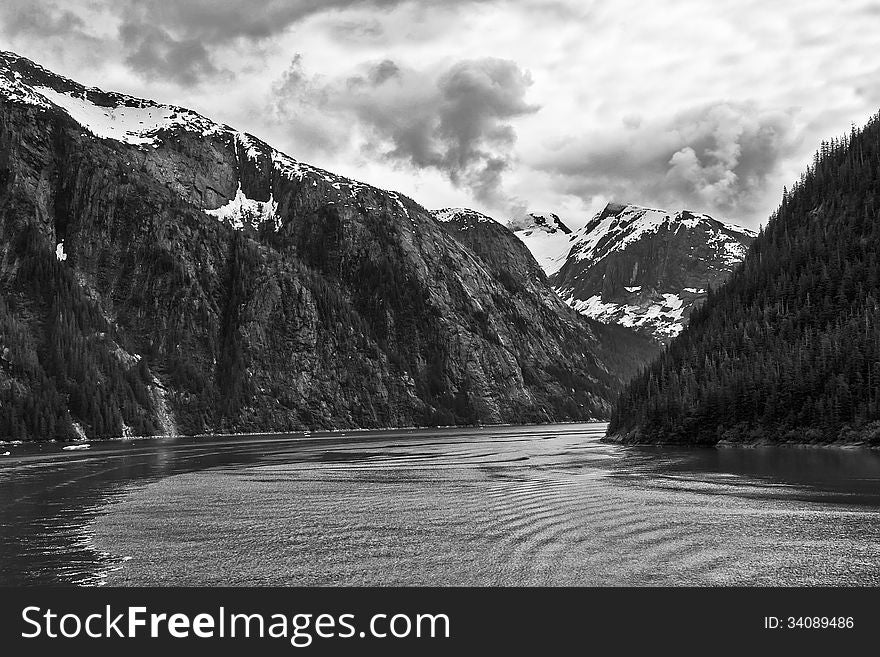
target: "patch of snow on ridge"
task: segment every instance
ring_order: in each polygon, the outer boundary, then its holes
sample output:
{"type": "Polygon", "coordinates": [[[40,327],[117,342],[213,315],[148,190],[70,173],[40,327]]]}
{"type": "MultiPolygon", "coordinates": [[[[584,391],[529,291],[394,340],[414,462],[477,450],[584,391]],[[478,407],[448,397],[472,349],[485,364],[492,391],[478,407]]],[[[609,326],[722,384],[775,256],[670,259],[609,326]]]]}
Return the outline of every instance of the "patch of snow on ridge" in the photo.
{"type": "Polygon", "coordinates": [[[86,99],[61,93],[47,87],[34,88],[48,100],[65,110],[72,118],[96,136],[138,145],[151,144],[155,142],[155,137],[144,134],[170,125],[171,109],[157,107],[103,107],[95,104],[86,99]]]}
{"type": "Polygon", "coordinates": [[[462,221],[480,223],[493,223],[496,221],[488,216],[477,211],[466,208],[445,208],[431,211],[431,215],[438,221],[443,222],[462,221]]]}
{"type": "Polygon", "coordinates": [[[245,149],[245,153],[250,160],[258,161],[260,151],[255,141],[248,134],[240,132],[235,132],[235,138],[245,149]]]}
{"type": "MultiPolygon", "coordinates": [[[[270,156],[275,170],[288,179],[302,182],[308,177],[316,187],[319,180],[327,184],[338,191],[345,186],[349,195],[354,196],[363,189],[368,189],[369,185],[331,173],[322,169],[303,163],[275,149],[270,149],[270,156]]],[[[395,198],[402,208],[402,202],[395,198]]]]}
{"type": "Polygon", "coordinates": [[[21,74],[16,71],[10,70],[2,70],[0,73],[0,95],[12,101],[47,109],[50,105],[43,96],[39,95],[23,82],[21,74]]]}
{"type": "Polygon", "coordinates": [[[74,120],[99,138],[111,139],[133,145],[155,145],[157,140],[157,134],[160,130],[180,127],[197,132],[204,136],[216,133],[226,129],[191,111],[123,97],[123,100],[138,103],[134,105],[120,104],[109,106],[95,104],[83,95],[77,96],[59,92],[46,86],[38,86],[33,89],[47,100],[61,108],[74,120]]]}
{"type": "Polygon", "coordinates": [[[605,211],[599,214],[585,226],[576,233],[576,251],[575,256],[577,260],[598,260],[611,252],[623,250],[628,245],[637,241],[644,235],[656,232],[669,223],[671,216],[667,211],[626,205],[619,213],[603,215],[605,211]]]}
{"type": "Polygon", "coordinates": [[[532,211],[513,218],[509,220],[507,224],[510,229],[514,231],[531,231],[538,230],[553,233],[560,231],[563,233],[568,234],[572,232],[570,228],[563,223],[557,214],[550,212],[542,212],[532,211]]]}
{"type": "Polygon", "coordinates": [[[560,231],[550,232],[535,230],[518,230],[513,233],[526,245],[547,276],[554,274],[564,265],[569,254],[572,240],[571,236],[560,231]]]}
{"type": "Polygon", "coordinates": [[[547,276],[554,274],[560,270],[565,263],[570,251],[575,235],[560,219],[555,213],[545,212],[530,212],[512,219],[508,223],[508,228],[525,244],[547,276]]]}
{"type": "Polygon", "coordinates": [[[670,338],[677,336],[684,329],[684,302],[677,294],[662,294],[663,301],[653,300],[647,304],[633,305],[602,301],[601,295],[595,295],[585,300],[581,300],[569,295],[565,303],[581,314],[605,323],[614,323],[634,329],[647,329],[670,338]]]}
{"type": "Polygon", "coordinates": [[[754,232],[732,224],[718,221],[708,215],[684,210],[673,213],[667,211],[630,205],[624,206],[610,204],[585,226],[576,233],[572,256],[580,261],[597,262],[611,253],[621,251],[646,235],[653,234],[665,228],[676,232],[683,229],[692,230],[702,225],[712,234],[708,245],[725,250],[725,260],[730,264],[743,259],[746,249],[735,237],[723,231],[753,237],[754,232]]]}
{"type": "Polygon", "coordinates": [[[229,224],[235,229],[240,230],[246,223],[254,227],[270,220],[274,222],[276,230],[280,229],[280,220],[277,215],[277,203],[272,196],[266,201],[258,201],[249,198],[243,193],[240,182],[235,197],[225,205],[212,210],[205,209],[205,213],[229,224]]]}

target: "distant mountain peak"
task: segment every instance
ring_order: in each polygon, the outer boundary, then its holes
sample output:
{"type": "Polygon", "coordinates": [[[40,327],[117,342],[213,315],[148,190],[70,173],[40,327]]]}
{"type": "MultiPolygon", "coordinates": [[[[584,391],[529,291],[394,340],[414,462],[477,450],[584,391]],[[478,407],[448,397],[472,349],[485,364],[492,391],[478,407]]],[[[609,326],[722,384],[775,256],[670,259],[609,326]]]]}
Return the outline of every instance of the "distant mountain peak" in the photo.
{"type": "Polygon", "coordinates": [[[511,219],[507,224],[517,237],[524,242],[546,274],[550,276],[558,271],[564,263],[569,251],[573,234],[572,230],[562,222],[557,214],[550,212],[543,212],[533,211],[511,219]]]}
{"type": "Polygon", "coordinates": [[[530,248],[557,292],[568,304],[586,316],[608,323],[614,323],[639,330],[664,343],[678,334],[685,325],[691,310],[705,298],[709,287],[724,281],[744,257],[755,232],[692,210],[672,211],[619,202],[609,202],[575,233],[551,235],[542,225],[526,223],[514,233],[530,248]]]}
{"type": "Polygon", "coordinates": [[[614,252],[621,251],[646,236],[663,231],[676,232],[683,229],[720,235],[722,240],[730,245],[721,255],[729,262],[740,262],[745,254],[745,249],[739,237],[754,238],[754,232],[727,222],[720,221],[706,214],[685,210],[671,211],[629,204],[609,203],[577,233],[577,244],[572,250],[572,255],[578,259],[597,262],[614,252]]]}
{"type": "Polygon", "coordinates": [[[514,231],[526,231],[537,230],[553,234],[559,232],[569,235],[572,231],[569,227],[565,225],[557,214],[551,212],[535,211],[530,211],[509,220],[508,227],[514,231]]]}

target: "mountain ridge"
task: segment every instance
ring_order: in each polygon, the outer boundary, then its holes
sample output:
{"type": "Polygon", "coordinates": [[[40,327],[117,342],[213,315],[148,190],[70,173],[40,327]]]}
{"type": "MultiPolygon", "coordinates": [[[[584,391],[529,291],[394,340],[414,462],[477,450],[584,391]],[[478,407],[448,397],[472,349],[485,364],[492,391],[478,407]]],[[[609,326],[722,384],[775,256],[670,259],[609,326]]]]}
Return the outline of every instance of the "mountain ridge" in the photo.
{"type": "Polygon", "coordinates": [[[254,137],[186,110],[82,86],[8,53],[0,57],[0,247],[0,433],[16,438],[98,438],[133,434],[280,431],[304,429],[546,421],[606,417],[623,379],[608,363],[628,360],[626,345],[566,309],[544,303],[549,290],[541,281],[500,280],[486,261],[453,236],[414,200],[301,163],[254,137]]]}
{"type": "Polygon", "coordinates": [[[610,202],[581,228],[563,236],[548,237],[537,229],[516,231],[517,236],[530,248],[545,268],[553,287],[566,303],[586,316],[607,323],[615,323],[641,332],[664,344],[683,329],[692,310],[705,300],[708,289],[721,283],[737,267],[754,235],[753,231],[715,219],[705,214],[682,210],[674,212],[634,205],[610,202]]]}
{"type": "Polygon", "coordinates": [[[880,444],[880,390],[877,364],[880,360],[880,221],[880,114],[875,114],[865,126],[842,138],[823,143],[810,166],[791,190],[784,192],[780,205],[754,243],[741,266],[696,312],[689,326],[650,367],[633,380],[618,399],[609,429],[609,440],[628,443],[733,444],[880,444]]]}

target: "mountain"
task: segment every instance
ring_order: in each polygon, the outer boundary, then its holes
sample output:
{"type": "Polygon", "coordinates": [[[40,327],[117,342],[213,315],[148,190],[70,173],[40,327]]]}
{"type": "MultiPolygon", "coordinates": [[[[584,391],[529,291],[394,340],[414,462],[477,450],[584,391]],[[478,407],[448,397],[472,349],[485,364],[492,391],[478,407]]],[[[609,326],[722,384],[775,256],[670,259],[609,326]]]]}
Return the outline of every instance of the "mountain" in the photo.
{"type": "Polygon", "coordinates": [[[555,274],[564,263],[570,249],[573,236],[572,230],[562,222],[557,214],[546,212],[531,212],[510,220],[507,225],[528,248],[548,276],[555,274]]]}
{"type": "Polygon", "coordinates": [[[684,328],[693,309],[705,300],[710,287],[718,286],[727,279],[742,259],[754,236],[752,231],[719,221],[709,216],[684,210],[676,212],[610,203],[583,227],[570,235],[549,235],[536,239],[542,227],[516,233],[544,265],[553,287],[568,304],[586,316],[605,322],[629,327],[650,336],[661,343],[666,343],[684,328]]]}
{"type": "Polygon", "coordinates": [[[572,314],[548,285],[546,276],[525,245],[514,236],[509,229],[487,215],[465,208],[444,208],[430,213],[450,235],[480,258],[496,278],[502,281],[513,293],[525,288],[527,292],[568,319],[572,314]]]}
{"type": "Polygon", "coordinates": [[[547,308],[553,312],[546,319],[552,326],[557,324],[573,326],[576,334],[584,333],[598,336],[599,342],[595,348],[602,361],[624,381],[628,380],[660,352],[657,345],[649,339],[623,327],[607,325],[583,316],[567,306],[551,288],[546,275],[528,248],[510,228],[483,214],[466,208],[445,208],[431,213],[448,233],[480,258],[495,279],[500,281],[510,294],[532,305],[533,313],[546,313],[547,308]]]}
{"type": "Polygon", "coordinates": [[[182,108],[81,86],[10,52],[0,54],[0,436],[26,439],[329,428],[541,421],[606,417],[624,377],[613,369],[616,356],[626,360],[628,346],[543,302],[549,293],[537,282],[527,288],[496,277],[490,266],[412,200],[299,162],[256,138],[182,108]]]}
{"type": "Polygon", "coordinates": [[[632,382],[618,400],[609,430],[610,439],[626,442],[699,444],[771,442],[817,443],[850,442],[880,443],[880,215],[880,113],[862,129],[823,145],[810,167],[791,191],[786,193],[764,231],[756,239],[741,268],[694,313],[689,326],[650,368],[632,382]]]}

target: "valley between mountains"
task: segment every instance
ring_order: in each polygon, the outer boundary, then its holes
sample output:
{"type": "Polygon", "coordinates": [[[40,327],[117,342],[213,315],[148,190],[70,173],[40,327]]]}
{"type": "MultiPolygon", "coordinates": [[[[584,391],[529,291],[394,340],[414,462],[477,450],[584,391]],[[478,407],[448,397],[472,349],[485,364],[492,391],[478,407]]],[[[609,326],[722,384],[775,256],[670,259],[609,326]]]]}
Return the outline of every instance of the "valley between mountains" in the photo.
{"type": "Polygon", "coordinates": [[[467,208],[426,209],[415,200],[311,166],[251,135],[183,108],[83,86],[12,53],[0,53],[0,441],[78,440],[135,436],[611,420],[610,438],[641,443],[820,442],[874,440],[877,418],[874,224],[876,122],[826,146],[760,234],[694,210],[667,210],[611,202],[582,225],[545,211],[498,219],[467,208]]]}
{"type": "Polygon", "coordinates": [[[1,54],[0,65],[0,436],[13,440],[103,438],[131,435],[185,434],[395,426],[541,422],[606,418],[623,383],[659,351],[655,342],[628,329],[584,317],[561,301],[526,248],[500,225],[497,242],[510,250],[483,250],[452,232],[415,201],[305,164],[252,136],[182,108],[83,86],[12,53],[1,54]]]}

